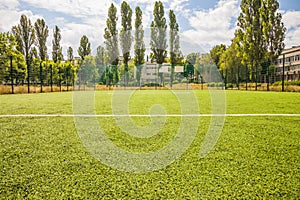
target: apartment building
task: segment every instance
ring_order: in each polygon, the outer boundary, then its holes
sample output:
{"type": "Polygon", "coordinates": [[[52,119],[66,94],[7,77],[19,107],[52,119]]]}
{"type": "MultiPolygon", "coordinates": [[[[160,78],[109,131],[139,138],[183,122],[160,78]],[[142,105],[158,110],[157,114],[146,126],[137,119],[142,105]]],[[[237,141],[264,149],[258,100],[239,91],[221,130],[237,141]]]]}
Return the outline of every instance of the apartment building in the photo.
{"type": "Polygon", "coordinates": [[[283,70],[283,63],[284,65],[284,79],[288,81],[295,81],[300,80],[300,46],[293,46],[292,48],[286,49],[285,49],[279,57],[276,63],[276,79],[277,81],[282,80],[283,70]]]}

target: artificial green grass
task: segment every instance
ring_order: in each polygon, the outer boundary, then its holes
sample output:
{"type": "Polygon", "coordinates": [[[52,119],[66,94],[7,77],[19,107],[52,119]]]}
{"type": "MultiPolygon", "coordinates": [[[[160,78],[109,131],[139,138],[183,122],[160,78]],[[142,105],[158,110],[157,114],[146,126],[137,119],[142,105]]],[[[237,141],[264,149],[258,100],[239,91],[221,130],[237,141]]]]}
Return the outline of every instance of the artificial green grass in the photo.
{"type": "MultiPolygon", "coordinates": [[[[186,153],[179,159],[164,169],[150,173],[136,174],[118,171],[103,164],[90,155],[83,145],[76,131],[72,118],[60,117],[16,117],[12,118],[0,118],[0,198],[7,199],[27,198],[34,199],[48,198],[57,199],[75,198],[88,199],[200,199],[231,198],[300,199],[300,134],[299,127],[300,117],[227,117],[224,126],[222,134],[217,144],[206,158],[199,158],[199,152],[210,121],[209,117],[200,118],[198,131],[195,139],[186,153]]],[[[300,93],[276,93],[227,91],[227,113],[282,113],[299,114],[300,93]]],[[[0,96],[1,109],[0,114],[21,114],[25,113],[38,114],[72,114],[72,93],[50,93],[46,94],[14,95],[0,96]]],[[[136,139],[122,132],[111,117],[98,119],[101,125],[115,144],[129,151],[136,152],[155,151],[171,142],[181,118],[168,118],[165,127],[156,135],[148,139],[136,139]]],[[[138,113],[147,114],[151,104],[164,104],[168,113],[177,113],[178,102],[170,92],[162,91],[137,91],[132,98],[130,103],[131,113],[138,113]]],[[[111,92],[97,92],[96,96],[97,100],[96,109],[98,113],[106,114],[111,113],[111,92]]],[[[196,91],[200,109],[200,113],[210,113],[210,106],[209,93],[205,91],[196,91]]],[[[150,118],[134,118],[135,122],[140,125],[150,123],[150,118]]]]}

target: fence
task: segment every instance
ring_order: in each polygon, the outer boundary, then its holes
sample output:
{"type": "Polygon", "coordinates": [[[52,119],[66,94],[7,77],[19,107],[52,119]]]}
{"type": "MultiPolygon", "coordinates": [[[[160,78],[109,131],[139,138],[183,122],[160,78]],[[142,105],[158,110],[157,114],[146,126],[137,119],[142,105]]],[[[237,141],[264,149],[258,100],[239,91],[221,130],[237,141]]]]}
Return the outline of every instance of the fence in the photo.
{"type": "Polygon", "coordinates": [[[75,82],[75,74],[76,72],[67,66],[63,68],[58,67],[51,64],[44,64],[40,62],[39,65],[28,66],[27,69],[17,68],[19,67],[14,66],[13,61],[12,57],[10,57],[10,62],[9,66],[3,64],[0,68],[0,94],[28,93],[46,92],[63,91],[69,91],[73,89],[75,82]]]}
{"type": "Polygon", "coordinates": [[[143,87],[147,89],[154,87],[159,89],[163,87],[175,89],[189,89],[188,84],[193,83],[191,88],[202,89],[215,87],[235,90],[292,91],[300,91],[300,84],[295,86],[290,84],[287,81],[288,76],[283,76],[277,73],[274,68],[263,66],[254,70],[247,67],[233,67],[219,71],[215,65],[205,65],[205,64],[193,66],[189,65],[185,66],[184,72],[180,73],[175,73],[171,79],[170,74],[170,70],[162,73],[157,69],[153,70],[152,68],[140,74],[140,80],[137,80],[137,69],[130,70],[126,72],[118,66],[81,66],[80,70],[76,70],[66,65],[62,67],[54,64],[50,64],[40,62],[28,67],[24,69],[16,67],[17,63],[13,63],[11,56],[9,63],[0,65],[0,94],[29,93],[55,92],[59,91],[84,90],[90,87],[94,89],[101,89],[114,87],[120,89],[131,89],[143,87]],[[98,84],[102,84],[102,87],[97,87],[98,84]]]}

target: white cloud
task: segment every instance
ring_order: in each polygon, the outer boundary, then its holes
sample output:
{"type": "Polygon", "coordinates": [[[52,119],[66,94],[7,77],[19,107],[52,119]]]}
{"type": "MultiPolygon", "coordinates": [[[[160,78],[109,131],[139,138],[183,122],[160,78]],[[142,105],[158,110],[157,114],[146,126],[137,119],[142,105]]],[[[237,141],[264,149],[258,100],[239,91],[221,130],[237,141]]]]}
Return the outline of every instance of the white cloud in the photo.
{"type": "Polygon", "coordinates": [[[284,24],[287,29],[286,37],[285,42],[287,48],[300,45],[300,11],[288,11],[283,13],[283,20],[284,24]]]}
{"type": "Polygon", "coordinates": [[[182,32],[182,41],[192,44],[196,44],[203,48],[207,51],[207,46],[211,46],[222,43],[229,44],[231,40],[234,36],[234,34],[236,27],[232,23],[237,17],[239,13],[239,9],[238,0],[220,0],[214,8],[208,10],[198,11],[194,11],[192,15],[193,16],[189,18],[189,22],[192,29],[182,32]]]}

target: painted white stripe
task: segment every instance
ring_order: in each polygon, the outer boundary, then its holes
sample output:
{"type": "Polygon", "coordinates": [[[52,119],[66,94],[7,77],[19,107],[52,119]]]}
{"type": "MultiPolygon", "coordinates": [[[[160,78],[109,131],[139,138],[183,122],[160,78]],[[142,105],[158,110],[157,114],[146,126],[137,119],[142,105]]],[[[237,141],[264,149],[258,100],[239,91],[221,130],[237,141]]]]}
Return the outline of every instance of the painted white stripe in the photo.
{"type": "Polygon", "coordinates": [[[0,115],[0,118],[25,117],[77,117],[300,117],[300,114],[155,114],[151,115],[141,114],[93,114],[8,114],[6,115],[0,115]]]}

